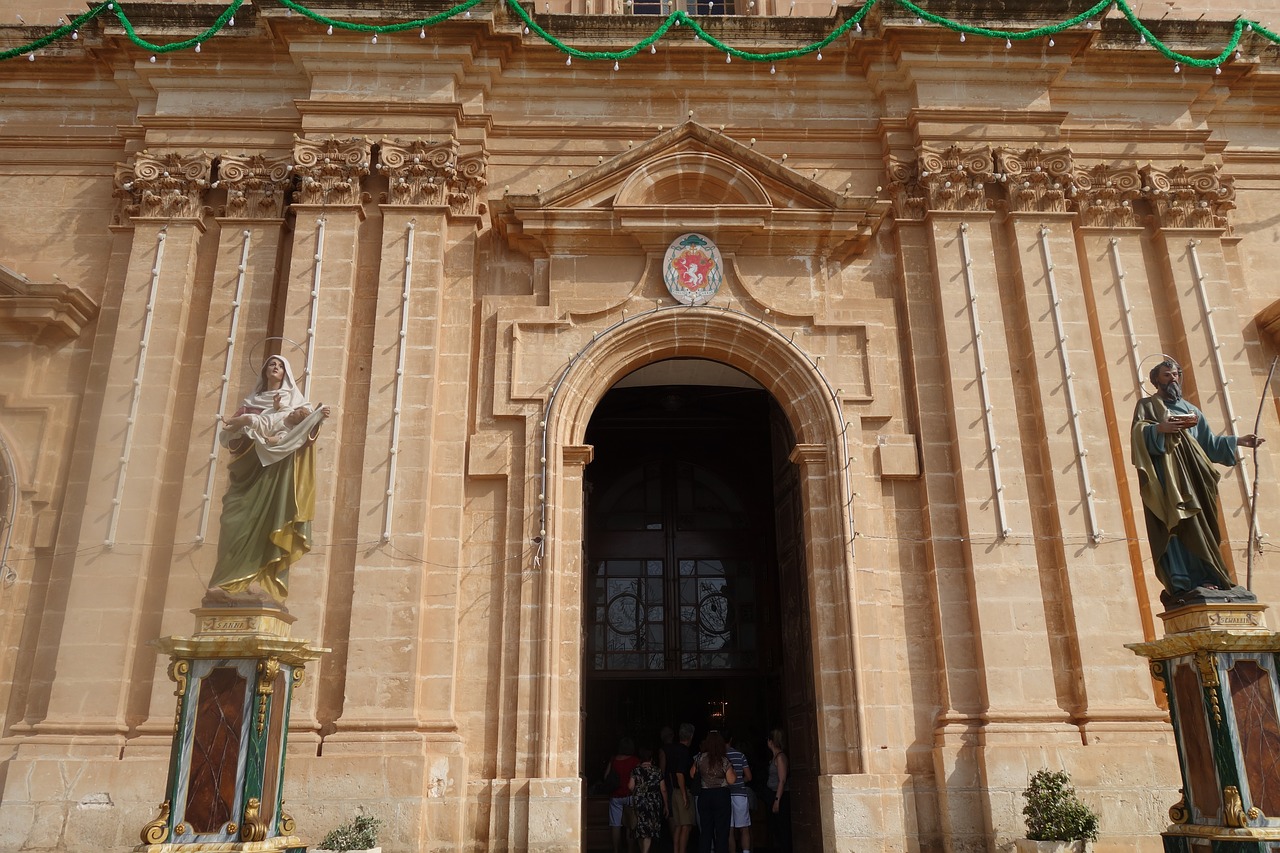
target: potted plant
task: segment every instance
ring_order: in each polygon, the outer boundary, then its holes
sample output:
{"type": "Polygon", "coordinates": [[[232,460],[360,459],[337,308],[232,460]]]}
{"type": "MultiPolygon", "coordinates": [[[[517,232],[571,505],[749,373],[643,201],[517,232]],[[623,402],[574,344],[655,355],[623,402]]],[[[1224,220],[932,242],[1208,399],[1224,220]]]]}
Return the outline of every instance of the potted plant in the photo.
{"type": "Polygon", "coordinates": [[[1084,853],[1088,843],[1097,839],[1099,830],[1099,818],[1093,810],[1079,800],[1066,772],[1041,769],[1034,774],[1023,794],[1027,802],[1023,810],[1027,829],[1027,838],[1014,840],[1018,853],[1058,853],[1062,851],[1084,853]]]}
{"type": "Polygon", "coordinates": [[[325,836],[314,853],[354,853],[359,850],[365,853],[382,853],[377,843],[377,833],[382,825],[382,819],[372,815],[361,813],[347,823],[343,824],[332,830],[325,836]]]}

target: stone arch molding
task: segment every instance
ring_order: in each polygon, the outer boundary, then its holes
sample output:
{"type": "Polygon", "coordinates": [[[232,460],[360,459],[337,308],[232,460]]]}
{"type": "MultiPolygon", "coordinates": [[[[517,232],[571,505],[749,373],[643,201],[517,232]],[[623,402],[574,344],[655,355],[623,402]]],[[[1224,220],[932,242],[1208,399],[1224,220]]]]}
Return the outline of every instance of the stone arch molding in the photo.
{"type": "Polygon", "coordinates": [[[664,156],[643,164],[632,173],[621,186],[614,201],[615,208],[704,205],[769,207],[772,203],[768,192],[759,180],[743,167],[724,157],[707,152],[684,151],[664,156]]]}
{"type": "Polygon", "coordinates": [[[818,736],[822,774],[861,773],[865,750],[859,693],[851,541],[846,508],[849,497],[837,451],[842,422],[834,401],[816,369],[778,332],[746,316],[712,308],[673,307],[650,312],[619,324],[595,340],[567,369],[547,418],[547,551],[541,574],[539,695],[544,712],[537,715],[540,776],[569,777],[578,774],[578,711],[581,659],[584,518],[581,499],[583,474],[592,450],[582,444],[589,421],[600,399],[620,378],[648,364],[673,358],[703,358],[727,364],[751,376],[775,397],[791,424],[798,441],[790,460],[800,466],[805,522],[805,561],[809,588],[831,596],[812,609],[810,619],[816,708],[825,709],[818,736]]]}

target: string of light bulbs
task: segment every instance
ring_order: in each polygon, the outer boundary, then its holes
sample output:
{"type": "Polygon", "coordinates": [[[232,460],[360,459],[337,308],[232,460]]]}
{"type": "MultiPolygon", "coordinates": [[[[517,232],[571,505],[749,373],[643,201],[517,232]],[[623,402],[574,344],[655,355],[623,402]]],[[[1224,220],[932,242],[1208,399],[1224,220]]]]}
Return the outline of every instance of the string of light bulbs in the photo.
{"type": "MultiPolygon", "coordinates": [[[[703,26],[717,16],[695,16],[677,9],[665,16],[650,35],[628,47],[610,51],[583,50],[568,44],[540,25],[518,0],[493,0],[504,4],[522,23],[523,34],[534,35],[566,55],[567,65],[574,59],[613,61],[615,71],[621,62],[647,49],[656,53],[656,45],[672,28],[683,27],[693,32],[696,39],[725,54],[727,62],[735,58],[753,62],[774,62],[814,55],[821,61],[821,50],[851,31],[861,34],[863,21],[877,4],[897,6],[915,16],[917,25],[933,24],[959,33],[962,42],[970,35],[1005,41],[1006,48],[1012,48],[1013,42],[1047,38],[1053,47],[1053,36],[1078,27],[1093,29],[1109,13],[1116,10],[1138,35],[1140,41],[1174,62],[1174,73],[1180,73],[1183,66],[1220,69],[1228,61],[1241,58],[1240,41],[1249,33],[1280,45],[1280,36],[1263,24],[1240,16],[1232,22],[1230,35],[1221,50],[1213,56],[1196,56],[1173,49],[1141,21],[1126,0],[1102,0],[1080,13],[1053,24],[1022,30],[1006,30],[964,22],[931,12],[911,0],[866,0],[824,38],[790,50],[753,52],[723,42],[703,26]]],[[[151,53],[153,63],[158,55],[191,49],[199,53],[202,45],[235,23],[235,14],[245,0],[233,0],[206,30],[188,39],[159,45],[139,36],[122,3],[112,1],[100,4],[66,23],[59,19],[59,26],[30,42],[0,51],[0,60],[22,58],[35,61],[38,50],[66,37],[77,41],[81,27],[97,18],[114,14],[131,43],[151,53]]],[[[459,16],[472,17],[472,10],[486,0],[467,0],[428,17],[383,24],[372,24],[334,18],[315,11],[296,0],[277,0],[281,5],[325,27],[329,36],[340,30],[370,35],[376,45],[378,35],[416,30],[424,40],[427,28],[459,16]]]]}

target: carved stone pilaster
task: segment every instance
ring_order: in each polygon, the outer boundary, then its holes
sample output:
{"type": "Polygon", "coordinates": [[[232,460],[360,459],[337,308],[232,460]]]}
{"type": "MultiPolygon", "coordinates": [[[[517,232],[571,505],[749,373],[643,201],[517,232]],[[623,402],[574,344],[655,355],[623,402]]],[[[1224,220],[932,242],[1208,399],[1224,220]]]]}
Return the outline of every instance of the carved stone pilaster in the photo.
{"type": "Polygon", "coordinates": [[[1080,168],[1075,171],[1073,197],[1083,225],[1087,227],[1132,227],[1138,225],[1133,204],[1141,195],[1142,181],[1136,167],[1131,165],[1114,167],[1102,163],[1086,168],[1080,168]]]}
{"type": "Polygon", "coordinates": [[[482,150],[464,155],[458,159],[456,173],[449,179],[448,203],[452,214],[462,216],[476,215],[479,211],[479,196],[487,185],[487,151],[482,150]]]}
{"type": "Polygon", "coordinates": [[[1022,152],[1002,147],[995,152],[997,166],[1006,187],[1009,209],[1014,212],[1068,212],[1067,196],[1073,183],[1073,163],[1071,149],[1063,148],[1047,151],[1035,146],[1022,152]]]}
{"type": "Polygon", "coordinates": [[[301,179],[294,197],[295,203],[321,205],[360,205],[365,199],[361,190],[361,179],[370,172],[371,145],[367,139],[355,137],[342,140],[334,138],[314,140],[295,137],[294,156],[294,170],[301,179]]]}
{"type": "Polygon", "coordinates": [[[258,219],[278,219],[283,216],[285,196],[292,179],[293,164],[287,159],[269,159],[263,155],[224,155],[220,160],[218,183],[227,189],[227,202],[224,215],[235,218],[258,219]]]}
{"type": "Polygon", "coordinates": [[[1234,193],[1233,180],[1228,176],[1220,176],[1218,166],[1207,165],[1196,168],[1178,165],[1166,170],[1160,170],[1149,165],[1139,170],[1144,183],[1143,191],[1148,194],[1158,226],[1165,228],[1199,228],[1228,229],[1229,225],[1226,214],[1234,207],[1234,193]]]}
{"type": "Polygon", "coordinates": [[[123,202],[117,213],[117,221],[123,224],[128,217],[147,219],[199,219],[202,215],[204,194],[210,186],[212,158],[203,152],[196,154],[182,154],[174,152],[154,154],[148,150],[137,155],[132,164],[117,164],[115,176],[116,186],[113,195],[123,202]]]}
{"type": "Polygon", "coordinates": [[[389,193],[382,199],[386,204],[406,206],[442,206],[446,204],[447,187],[457,170],[458,146],[455,139],[439,142],[424,140],[385,140],[380,141],[378,170],[389,179],[389,193]]]}
{"type": "Polygon", "coordinates": [[[927,194],[929,209],[945,211],[984,211],[988,209],[986,185],[996,180],[991,149],[987,146],[965,150],[956,144],[941,151],[927,147],[922,147],[919,161],[920,169],[918,181],[927,194]]]}

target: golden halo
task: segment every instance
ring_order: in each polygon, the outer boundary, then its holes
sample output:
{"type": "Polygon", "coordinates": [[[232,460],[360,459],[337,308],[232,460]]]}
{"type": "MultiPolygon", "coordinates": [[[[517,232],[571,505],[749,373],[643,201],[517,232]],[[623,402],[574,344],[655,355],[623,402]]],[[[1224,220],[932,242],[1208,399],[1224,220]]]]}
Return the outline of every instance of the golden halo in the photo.
{"type": "Polygon", "coordinates": [[[248,364],[252,365],[258,363],[256,355],[269,341],[278,341],[285,342],[291,345],[293,349],[301,351],[305,353],[305,348],[300,344],[288,338],[280,336],[270,336],[261,339],[251,347],[248,360],[248,364]]]}
{"type": "Polygon", "coordinates": [[[1160,390],[1150,382],[1145,366],[1147,363],[1157,359],[1170,361],[1180,366],[1180,362],[1173,356],[1163,353],[1158,353],[1144,358],[1140,363],[1138,369],[1138,373],[1141,378],[1140,383],[1140,387],[1151,383],[1153,390],[1160,390]]]}

